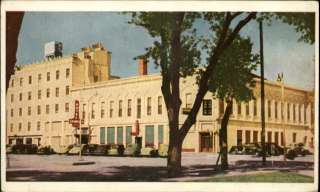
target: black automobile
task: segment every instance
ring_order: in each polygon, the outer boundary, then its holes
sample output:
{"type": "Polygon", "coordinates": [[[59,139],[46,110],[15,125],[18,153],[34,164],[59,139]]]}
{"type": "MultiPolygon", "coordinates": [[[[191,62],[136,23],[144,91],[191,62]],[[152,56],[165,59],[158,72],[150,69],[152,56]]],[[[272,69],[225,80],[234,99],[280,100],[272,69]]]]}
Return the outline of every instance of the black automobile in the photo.
{"type": "Polygon", "coordinates": [[[14,144],[16,145],[12,145],[11,152],[14,154],[36,154],[38,150],[38,146],[34,144],[14,144]]]}
{"type": "MultiPolygon", "coordinates": [[[[278,156],[283,154],[284,153],[284,149],[277,144],[275,143],[265,143],[266,151],[266,156],[278,156]]],[[[259,145],[261,149],[258,154],[258,156],[262,156],[262,143],[258,143],[258,145],[259,145]]]]}
{"type": "Polygon", "coordinates": [[[292,146],[289,146],[289,149],[287,150],[286,157],[287,158],[291,160],[292,160],[298,156],[303,156],[313,154],[307,149],[306,149],[304,144],[303,143],[299,143],[292,146]]]}
{"type": "Polygon", "coordinates": [[[107,145],[90,144],[87,145],[85,145],[82,150],[82,154],[85,155],[91,155],[95,156],[106,155],[108,150],[111,147],[107,145]]]}

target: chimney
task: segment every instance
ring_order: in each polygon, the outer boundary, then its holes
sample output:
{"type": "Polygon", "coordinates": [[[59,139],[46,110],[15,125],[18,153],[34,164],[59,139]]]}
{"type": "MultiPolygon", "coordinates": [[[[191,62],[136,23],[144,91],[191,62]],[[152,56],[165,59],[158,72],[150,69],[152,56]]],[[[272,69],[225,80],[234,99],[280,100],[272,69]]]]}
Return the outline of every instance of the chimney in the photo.
{"type": "Polygon", "coordinates": [[[138,68],[139,76],[148,75],[147,68],[147,60],[143,59],[139,59],[138,62],[138,68]]]}

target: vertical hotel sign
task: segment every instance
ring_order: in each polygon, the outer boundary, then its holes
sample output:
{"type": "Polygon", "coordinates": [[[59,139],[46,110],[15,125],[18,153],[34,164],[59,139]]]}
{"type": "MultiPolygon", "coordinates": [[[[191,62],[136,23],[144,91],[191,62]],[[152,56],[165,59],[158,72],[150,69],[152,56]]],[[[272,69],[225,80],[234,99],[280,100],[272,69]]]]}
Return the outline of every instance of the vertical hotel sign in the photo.
{"type": "MultiPolygon", "coordinates": [[[[75,100],[75,108],[74,117],[70,119],[69,118],[69,123],[72,124],[73,127],[80,128],[80,124],[79,111],[79,100],[75,100]]],[[[81,121],[81,124],[85,123],[84,122],[83,118],[81,121]]]]}

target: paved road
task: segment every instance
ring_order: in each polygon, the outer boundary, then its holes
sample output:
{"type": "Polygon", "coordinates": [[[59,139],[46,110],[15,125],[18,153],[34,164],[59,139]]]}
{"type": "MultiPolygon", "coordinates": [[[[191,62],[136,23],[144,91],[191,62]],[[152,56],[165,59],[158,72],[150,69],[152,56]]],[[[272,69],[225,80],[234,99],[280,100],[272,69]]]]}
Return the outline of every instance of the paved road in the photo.
{"type": "Polygon", "coordinates": [[[7,170],[7,180],[16,181],[185,181],[191,179],[210,177],[223,174],[233,175],[238,174],[247,174],[251,172],[262,171],[269,171],[281,169],[300,172],[309,175],[313,175],[313,162],[314,156],[299,157],[292,161],[288,160],[287,166],[282,164],[282,156],[267,158],[269,165],[265,168],[261,168],[261,158],[245,155],[229,155],[230,170],[226,172],[219,171],[215,164],[217,158],[217,154],[207,153],[183,153],[182,158],[183,173],[181,177],[169,180],[166,177],[166,158],[130,157],[91,156],[84,156],[85,160],[96,162],[92,165],[73,166],[72,163],[78,159],[78,156],[54,155],[17,155],[9,154],[9,160],[10,164],[7,170]]]}

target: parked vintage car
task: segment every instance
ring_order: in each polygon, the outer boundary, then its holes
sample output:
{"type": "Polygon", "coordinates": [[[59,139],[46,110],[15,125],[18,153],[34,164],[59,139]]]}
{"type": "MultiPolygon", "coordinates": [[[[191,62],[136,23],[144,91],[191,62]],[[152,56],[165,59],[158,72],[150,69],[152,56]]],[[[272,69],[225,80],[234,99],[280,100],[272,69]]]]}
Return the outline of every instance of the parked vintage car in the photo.
{"type": "Polygon", "coordinates": [[[66,146],[59,146],[59,147],[55,149],[55,152],[58,154],[65,154],[69,152],[73,147],[73,145],[70,145],[66,146]]]}
{"type": "Polygon", "coordinates": [[[158,156],[158,150],[152,147],[145,147],[141,149],[141,151],[140,155],[143,156],[149,156],[153,157],[158,156]]]}
{"type": "MultiPolygon", "coordinates": [[[[275,143],[265,143],[266,149],[266,156],[278,156],[283,154],[284,153],[284,149],[277,144],[275,143]]],[[[258,156],[262,156],[262,144],[260,143],[258,143],[261,149],[258,154],[258,156]]]]}
{"type": "Polygon", "coordinates": [[[107,152],[109,148],[109,146],[107,145],[90,144],[89,144],[83,147],[82,154],[85,155],[92,155],[96,156],[103,155],[107,155],[107,152]]]}
{"type": "Polygon", "coordinates": [[[139,155],[141,150],[140,147],[136,144],[128,144],[128,145],[124,151],[124,155],[129,156],[137,156],[139,155]]]}
{"type": "Polygon", "coordinates": [[[293,145],[289,146],[286,154],[286,158],[293,160],[295,158],[299,156],[304,156],[312,154],[309,150],[304,147],[306,146],[302,143],[300,143],[293,145]]]}
{"type": "Polygon", "coordinates": [[[38,150],[38,146],[34,144],[14,144],[16,145],[12,145],[11,152],[14,154],[36,154],[38,150]]]}
{"type": "Polygon", "coordinates": [[[8,154],[12,153],[12,148],[13,146],[9,144],[7,144],[6,147],[6,153],[8,154]]]}
{"type": "Polygon", "coordinates": [[[77,155],[81,152],[79,151],[82,150],[84,146],[84,144],[79,145],[77,144],[78,145],[73,145],[71,149],[66,153],[69,155],[77,155]]]}
{"type": "Polygon", "coordinates": [[[42,155],[50,155],[55,153],[55,151],[50,147],[52,146],[40,146],[38,149],[37,154],[42,155]]]}
{"type": "Polygon", "coordinates": [[[121,145],[117,144],[111,144],[107,154],[110,155],[116,156],[123,155],[124,153],[124,145],[120,144],[121,145]]]}
{"type": "Polygon", "coordinates": [[[160,157],[167,157],[168,155],[168,145],[164,144],[160,144],[159,146],[158,153],[160,157]]]}

